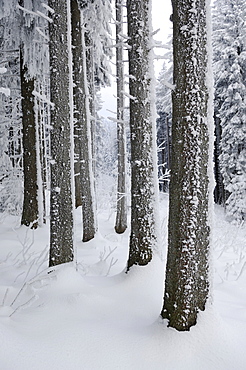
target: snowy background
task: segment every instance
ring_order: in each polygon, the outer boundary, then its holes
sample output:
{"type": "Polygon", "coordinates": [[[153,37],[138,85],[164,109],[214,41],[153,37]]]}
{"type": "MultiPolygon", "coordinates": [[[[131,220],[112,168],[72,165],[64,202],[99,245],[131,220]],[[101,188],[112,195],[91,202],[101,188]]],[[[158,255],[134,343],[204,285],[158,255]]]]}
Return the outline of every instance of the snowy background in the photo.
{"type": "MultiPolygon", "coordinates": [[[[155,256],[152,262],[144,267],[133,267],[127,275],[125,270],[128,254],[128,245],[129,229],[123,236],[114,232],[115,208],[111,206],[111,198],[115,200],[115,181],[105,176],[98,183],[100,187],[98,209],[99,231],[95,239],[86,244],[81,242],[81,209],[76,209],[76,219],[75,242],[77,255],[75,264],[69,264],[48,269],[49,222],[35,231],[20,225],[20,217],[1,213],[0,220],[0,370],[99,370],[134,370],[138,369],[149,370],[246,370],[246,360],[245,342],[246,336],[246,299],[245,295],[246,277],[246,226],[235,226],[227,221],[222,207],[215,206],[211,255],[211,295],[205,311],[199,315],[198,324],[188,332],[181,333],[167,327],[167,322],[160,319],[163,297],[167,240],[167,224],[168,194],[161,194],[160,204],[162,229],[161,254],[155,256]]],[[[157,30],[162,25],[167,27],[154,37],[158,40],[166,41],[170,25],[171,1],[165,2],[166,7],[161,9],[159,0],[153,0],[153,28],[157,30]]],[[[102,116],[112,115],[105,109],[115,110],[112,106],[114,91],[110,86],[108,95],[103,94],[104,110],[100,112],[102,116]]],[[[156,63],[156,76],[160,71],[163,60],[156,63]]],[[[110,143],[112,138],[111,131],[107,134],[110,143]]],[[[9,91],[5,87],[4,94],[9,95],[9,91]]],[[[109,161],[108,157],[105,161],[109,167],[109,161]]],[[[111,172],[116,171],[112,164],[111,172]]]]}

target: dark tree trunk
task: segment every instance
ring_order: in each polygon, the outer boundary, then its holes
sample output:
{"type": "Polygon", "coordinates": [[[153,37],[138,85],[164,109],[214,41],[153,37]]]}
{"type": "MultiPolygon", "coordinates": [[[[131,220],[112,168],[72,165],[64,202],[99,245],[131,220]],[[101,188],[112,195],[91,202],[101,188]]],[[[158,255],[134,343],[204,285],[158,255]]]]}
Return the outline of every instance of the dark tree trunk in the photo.
{"type": "Polygon", "coordinates": [[[116,10],[116,61],[117,95],[117,132],[118,154],[118,174],[117,197],[117,211],[116,218],[115,229],[117,233],[124,233],[127,227],[127,208],[126,185],[126,140],[124,116],[124,82],[123,49],[122,32],[123,34],[123,7],[122,0],[116,0],[115,4],[116,10]]]}
{"type": "Polygon", "coordinates": [[[92,162],[92,166],[94,177],[95,175],[95,154],[96,150],[95,147],[96,115],[96,103],[95,105],[96,98],[95,75],[95,70],[94,49],[94,45],[91,33],[89,30],[84,33],[84,39],[86,51],[85,55],[86,61],[86,75],[89,94],[89,113],[91,137],[91,144],[92,162]]]}
{"type": "Polygon", "coordinates": [[[220,124],[220,120],[217,116],[216,111],[214,115],[215,129],[215,135],[214,156],[214,167],[215,179],[216,185],[214,191],[214,199],[215,203],[225,206],[226,199],[228,198],[229,194],[225,189],[224,187],[223,178],[220,168],[220,164],[219,157],[221,153],[220,144],[221,146],[221,138],[222,130],[220,124]]]}
{"type": "Polygon", "coordinates": [[[36,139],[36,128],[34,108],[34,98],[33,94],[34,88],[34,77],[28,77],[28,68],[24,65],[23,46],[21,44],[20,53],[20,66],[22,106],[22,115],[23,137],[23,161],[24,183],[24,195],[21,225],[30,226],[33,228],[37,228],[38,224],[38,195],[37,172],[37,162],[36,139]]]}
{"type": "Polygon", "coordinates": [[[173,93],[172,155],[168,233],[168,249],[164,301],[163,309],[161,314],[163,318],[167,318],[170,326],[180,331],[188,330],[191,326],[196,324],[198,311],[204,310],[209,291],[208,264],[210,232],[209,221],[209,183],[208,172],[209,150],[209,135],[208,126],[212,120],[208,112],[208,93],[207,78],[208,60],[207,51],[206,0],[172,0],[173,8],[173,36],[174,58],[174,79],[175,89],[173,93]]]}
{"type": "Polygon", "coordinates": [[[73,76],[74,82],[73,91],[74,113],[74,143],[75,161],[74,165],[75,179],[75,208],[82,206],[82,194],[81,171],[81,147],[80,149],[81,141],[81,136],[82,134],[80,124],[81,126],[80,117],[81,113],[80,110],[84,111],[85,107],[83,105],[83,96],[81,100],[80,95],[81,93],[79,89],[81,61],[82,57],[81,25],[81,17],[80,10],[78,6],[77,0],[71,0],[71,16],[72,38],[73,67],[73,76]]]}
{"type": "Polygon", "coordinates": [[[157,125],[157,137],[158,159],[158,168],[159,188],[160,192],[167,192],[169,188],[168,178],[164,178],[165,173],[170,169],[170,145],[169,122],[169,117],[168,113],[162,112],[158,112],[157,125]]]}
{"type": "Polygon", "coordinates": [[[151,261],[156,240],[154,198],[156,197],[154,184],[157,180],[154,168],[154,152],[156,149],[155,137],[153,137],[153,127],[155,127],[155,117],[152,112],[154,102],[152,102],[152,83],[150,75],[151,64],[150,49],[150,8],[150,4],[149,0],[127,0],[128,33],[130,49],[129,50],[129,71],[130,79],[129,83],[130,99],[130,121],[131,143],[131,224],[130,247],[128,263],[128,271],[132,265],[146,265],[151,261]]]}
{"type": "Polygon", "coordinates": [[[52,158],[51,165],[51,187],[50,210],[50,254],[49,265],[51,266],[72,261],[74,256],[73,243],[73,210],[72,187],[72,176],[71,171],[72,167],[71,136],[71,128],[70,87],[69,54],[68,25],[67,8],[68,4],[66,0],[49,0],[48,5],[55,11],[50,16],[54,22],[49,22],[49,28],[50,42],[49,46],[50,54],[50,78],[51,100],[53,106],[51,110],[51,123],[52,127],[51,134],[51,154],[52,158]]]}
{"type": "MultiPolygon", "coordinates": [[[[76,164],[75,168],[76,172],[75,180],[75,184],[77,184],[76,193],[76,205],[82,204],[83,232],[83,241],[86,242],[94,238],[96,231],[95,199],[94,178],[93,174],[91,136],[91,127],[89,101],[89,92],[87,83],[86,64],[86,58],[85,45],[81,23],[81,13],[76,0],[71,0],[72,30],[72,40],[74,85],[73,90],[75,129],[75,144],[76,164]]],[[[94,101],[94,95],[92,98],[94,101]]]]}

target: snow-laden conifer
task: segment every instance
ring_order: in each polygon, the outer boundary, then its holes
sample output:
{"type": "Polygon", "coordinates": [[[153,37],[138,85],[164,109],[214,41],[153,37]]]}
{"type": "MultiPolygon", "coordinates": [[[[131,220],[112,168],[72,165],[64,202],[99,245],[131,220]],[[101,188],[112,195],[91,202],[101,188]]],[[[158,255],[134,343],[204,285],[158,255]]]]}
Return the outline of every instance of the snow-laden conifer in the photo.
{"type": "Polygon", "coordinates": [[[0,3],[0,148],[0,181],[1,185],[0,190],[0,208],[2,212],[9,212],[13,214],[20,214],[22,209],[23,197],[23,191],[22,187],[23,180],[22,163],[21,116],[21,103],[20,84],[19,61],[19,15],[16,9],[16,1],[7,1],[1,0],[0,3]]]}
{"type": "Polygon", "coordinates": [[[216,0],[213,19],[213,37],[214,59],[215,83],[215,96],[216,122],[221,135],[219,165],[223,177],[223,181],[226,192],[226,211],[229,218],[239,223],[245,220],[246,212],[246,103],[245,99],[246,93],[246,9],[244,0],[216,0]]]}

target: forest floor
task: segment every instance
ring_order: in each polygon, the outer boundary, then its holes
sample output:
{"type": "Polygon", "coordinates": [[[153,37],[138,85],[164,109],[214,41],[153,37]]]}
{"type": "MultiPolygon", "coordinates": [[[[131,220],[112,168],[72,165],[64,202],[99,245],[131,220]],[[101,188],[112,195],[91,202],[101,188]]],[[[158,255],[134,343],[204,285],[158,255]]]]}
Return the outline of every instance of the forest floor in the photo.
{"type": "Polygon", "coordinates": [[[12,216],[2,215],[0,225],[0,370],[118,370],[246,370],[246,364],[246,226],[238,227],[227,222],[222,208],[216,206],[214,214],[211,279],[212,281],[211,296],[205,312],[199,314],[198,323],[188,332],[181,333],[171,328],[159,316],[162,304],[167,237],[167,196],[162,194],[161,201],[162,252],[154,257],[151,263],[144,267],[133,267],[127,275],[125,269],[128,253],[128,243],[129,231],[122,235],[117,235],[114,231],[114,211],[98,211],[99,231],[96,239],[86,244],[81,242],[81,209],[76,210],[76,237],[77,263],[58,266],[52,269],[47,269],[49,228],[48,224],[35,231],[19,226],[20,218],[12,216]]]}

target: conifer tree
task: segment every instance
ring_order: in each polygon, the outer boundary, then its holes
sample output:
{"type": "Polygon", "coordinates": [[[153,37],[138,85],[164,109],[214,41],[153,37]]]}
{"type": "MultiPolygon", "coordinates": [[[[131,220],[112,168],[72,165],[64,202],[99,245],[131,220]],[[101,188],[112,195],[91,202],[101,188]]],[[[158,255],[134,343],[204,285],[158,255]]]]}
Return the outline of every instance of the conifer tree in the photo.
{"type": "Polygon", "coordinates": [[[71,41],[69,37],[71,30],[69,24],[72,20],[68,16],[70,13],[70,2],[66,0],[49,0],[48,4],[50,9],[49,35],[50,39],[49,43],[50,59],[50,79],[51,101],[52,105],[51,114],[51,123],[52,127],[51,136],[51,176],[50,217],[50,250],[49,265],[51,266],[72,261],[74,256],[73,241],[73,203],[72,180],[73,156],[71,141],[72,134],[71,117],[71,110],[72,98],[70,93],[71,85],[71,72],[69,68],[69,62],[71,66],[71,41]]]}
{"type": "Polygon", "coordinates": [[[209,8],[208,1],[204,0],[172,0],[173,10],[173,30],[174,82],[175,88],[173,92],[172,157],[169,199],[168,248],[164,300],[164,305],[161,313],[162,317],[168,319],[168,325],[180,331],[188,330],[191,326],[196,324],[198,311],[204,310],[209,292],[209,256],[210,236],[209,213],[210,196],[209,183],[209,167],[211,169],[211,158],[209,154],[210,128],[212,124],[211,109],[211,87],[208,83],[211,72],[209,66],[208,50],[209,42],[207,30],[207,20],[209,8]]]}
{"type": "Polygon", "coordinates": [[[84,30],[82,29],[81,18],[82,14],[79,8],[77,0],[71,0],[72,29],[73,59],[73,72],[74,82],[73,93],[74,107],[75,129],[75,151],[76,157],[75,168],[77,173],[75,177],[76,193],[76,206],[82,205],[83,231],[83,236],[82,238],[84,242],[91,240],[95,235],[97,228],[96,222],[95,203],[94,178],[92,168],[91,127],[89,101],[89,92],[87,80],[86,66],[86,51],[84,37],[84,30]]]}
{"type": "Polygon", "coordinates": [[[153,82],[151,73],[152,67],[152,56],[151,29],[150,30],[151,19],[150,0],[127,0],[127,7],[129,55],[129,66],[130,118],[131,152],[131,224],[130,247],[128,263],[128,271],[132,265],[146,265],[151,261],[156,242],[155,215],[155,200],[157,196],[155,186],[157,179],[157,174],[155,170],[156,162],[156,158],[154,154],[156,150],[155,141],[155,120],[153,95],[153,82]]]}
{"type": "Polygon", "coordinates": [[[22,149],[22,130],[20,78],[20,22],[20,14],[16,8],[16,1],[13,0],[8,2],[0,0],[0,56],[2,73],[0,75],[0,156],[0,179],[1,183],[0,200],[0,208],[2,212],[7,212],[17,215],[21,214],[23,206],[23,172],[22,149]]]}
{"type": "MultiPolygon", "coordinates": [[[[28,71],[28,66],[24,60],[24,48],[28,45],[25,45],[26,32],[32,33],[32,30],[29,26],[27,31],[26,29],[25,20],[22,9],[20,12],[20,16],[21,22],[20,27],[22,35],[22,39],[20,43],[20,72],[22,104],[22,115],[23,137],[23,162],[24,184],[24,195],[22,215],[21,224],[27,226],[34,228],[38,227],[38,195],[37,172],[37,159],[36,136],[36,130],[34,98],[33,91],[34,93],[34,85],[35,81],[33,76],[28,71]]],[[[24,0],[19,0],[20,7],[24,7],[24,0]]]]}
{"type": "Polygon", "coordinates": [[[214,29],[213,36],[215,83],[215,108],[217,133],[221,134],[220,145],[219,168],[223,178],[223,182],[226,192],[226,212],[229,218],[240,223],[245,220],[246,214],[246,164],[245,160],[246,154],[246,104],[245,100],[246,90],[246,9],[244,0],[217,0],[215,4],[215,9],[213,19],[214,29]]]}
{"type": "Polygon", "coordinates": [[[115,4],[116,12],[116,61],[117,105],[117,133],[118,155],[118,174],[117,197],[117,211],[116,218],[115,229],[117,233],[122,233],[126,230],[127,226],[127,208],[126,185],[126,139],[124,115],[124,71],[123,48],[123,42],[122,38],[123,32],[123,0],[116,0],[115,4]]]}

